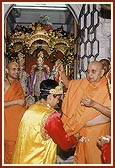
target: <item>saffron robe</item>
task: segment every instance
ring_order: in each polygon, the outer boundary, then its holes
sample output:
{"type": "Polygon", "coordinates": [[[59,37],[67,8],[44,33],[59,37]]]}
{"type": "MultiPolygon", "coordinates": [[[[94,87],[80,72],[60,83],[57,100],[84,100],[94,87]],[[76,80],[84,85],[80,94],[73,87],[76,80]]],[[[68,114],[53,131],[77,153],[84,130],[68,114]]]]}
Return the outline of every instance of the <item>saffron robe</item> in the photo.
{"type": "Polygon", "coordinates": [[[20,123],[19,129],[18,136],[14,152],[12,164],[55,164],[56,162],[56,156],[57,144],[61,146],[65,151],[69,148],[75,147],[77,142],[75,137],[73,136],[68,136],[65,131],[64,131],[62,122],[58,113],[52,108],[47,106],[42,103],[38,103],[38,104],[31,105],[26,111],[20,123]]]}
{"type": "MultiPolygon", "coordinates": [[[[4,110],[4,139],[7,140],[16,141],[18,129],[19,124],[22,117],[26,109],[26,108],[27,107],[23,106],[16,104],[17,105],[9,106],[5,107],[4,110]]],[[[17,80],[15,80],[8,89],[4,96],[4,101],[6,102],[19,99],[25,99],[24,93],[21,85],[19,81],[17,80]]]]}
{"type": "Polygon", "coordinates": [[[81,140],[77,145],[75,155],[75,163],[82,164],[86,163],[88,164],[96,163],[94,164],[102,163],[101,158],[101,153],[96,144],[99,137],[103,135],[110,135],[110,122],[107,123],[89,127],[84,127],[87,122],[88,121],[94,118],[100,114],[102,114],[101,113],[93,108],[80,105],[80,101],[84,98],[88,98],[92,99],[98,103],[105,106],[110,108],[111,106],[110,96],[108,88],[108,84],[106,78],[102,77],[100,81],[97,83],[91,83],[85,78],[78,80],[73,80],[69,82],[69,86],[64,99],[62,106],[62,113],[63,111],[62,119],[64,126],[64,128],[69,135],[71,135],[75,134],[79,132],[81,137],[82,135],[86,139],[82,142],[81,140]]]}

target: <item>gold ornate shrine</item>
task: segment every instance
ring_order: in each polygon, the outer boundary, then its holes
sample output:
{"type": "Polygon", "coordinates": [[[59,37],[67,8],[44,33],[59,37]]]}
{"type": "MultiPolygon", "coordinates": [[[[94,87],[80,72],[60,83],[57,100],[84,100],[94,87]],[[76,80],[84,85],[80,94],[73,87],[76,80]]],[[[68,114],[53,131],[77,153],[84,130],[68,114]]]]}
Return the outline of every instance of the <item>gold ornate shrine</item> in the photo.
{"type": "MultiPolygon", "coordinates": [[[[37,85],[36,85],[33,80],[32,82],[33,74],[36,73],[37,81],[40,83],[45,78],[49,77],[55,63],[59,58],[62,62],[65,68],[68,73],[67,67],[69,67],[72,65],[74,57],[74,52],[73,54],[74,48],[74,42],[73,35],[71,35],[64,31],[62,27],[55,30],[54,31],[52,25],[47,25],[43,26],[42,24],[38,23],[31,23],[33,24],[26,26],[28,27],[24,27],[17,25],[14,31],[14,33],[8,32],[7,35],[6,42],[7,40],[6,51],[6,57],[8,57],[9,61],[13,60],[18,61],[21,70],[20,71],[20,79],[22,82],[23,88],[27,88],[25,91],[25,96],[32,95],[37,96],[40,94],[35,91],[34,84],[38,87],[38,82],[37,85]],[[31,88],[31,92],[28,90],[27,84],[33,82],[31,88]],[[28,77],[29,75],[29,79],[28,81],[28,77]]],[[[35,90],[39,90],[38,88],[35,90]]]]}
{"type": "Polygon", "coordinates": [[[24,32],[22,27],[18,25],[18,31],[17,28],[14,34],[8,32],[8,37],[7,35],[8,43],[9,43],[7,46],[7,55],[8,55],[10,59],[17,59],[19,58],[15,55],[18,55],[19,52],[23,53],[24,56],[25,54],[25,63],[26,71],[29,72],[33,62],[34,65],[36,62],[37,56],[40,51],[43,51],[44,57],[44,62],[50,66],[50,70],[57,59],[61,59],[61,60],[65,66],[67,64],[71,65],[73,60],[73,44],[74,40],[72,35],[66,33],[62,28],[58,28],[57,30],[53,30],[53,28],[48,26],[43,27],[42,25],[38,23],[36,26],[28,26],[28,30],[32,30],[30,31],[26,31],[24,32]],[[27,67],[28,64],[28,69],[27,67]]]}

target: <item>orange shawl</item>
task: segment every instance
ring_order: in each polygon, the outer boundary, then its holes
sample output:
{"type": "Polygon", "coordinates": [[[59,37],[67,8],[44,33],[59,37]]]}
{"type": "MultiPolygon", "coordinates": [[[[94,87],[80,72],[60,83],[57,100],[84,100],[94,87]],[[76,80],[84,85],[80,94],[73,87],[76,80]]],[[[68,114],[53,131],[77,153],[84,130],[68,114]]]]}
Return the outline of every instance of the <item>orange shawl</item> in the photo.
{"type": "MultiPolygon", "coordinates": [[[[26,109],[25,106],[17,105],[12,105],[14,106],[9,106],[4,108],[4,138],[7,140],[13,140],[15,141],[17,136],[18,126],[21,119],[26,109]]],[[[6,93],[4,97],[4,100],[5,102],[14,100],[19,99],[23,99],[25,98],[23,90],[21,85],[19,81],[17,80],[15,80],[11,86],[9,88],[6,93]]]]}
{"type": "Polygon", "coordinates": [[[97,83],[93,84],[91,83],[85,78],[78,80],[74,80],[70,81],[69,86],[64,99],[62,106],[62,113],[63,111],[62,120],[63,121],[65,130],[67,131],[69,135],[76,134],[87,122],[88,121],[94,118],[101,113],[93,108],[83,106],[82,107],[80,103],[81,99],[86,98],[90,98],[99,103],[108,107],[110,107],[111,104],[110,99],[108,88],[107,81],[105,77],[104,77],[97,83]]]}

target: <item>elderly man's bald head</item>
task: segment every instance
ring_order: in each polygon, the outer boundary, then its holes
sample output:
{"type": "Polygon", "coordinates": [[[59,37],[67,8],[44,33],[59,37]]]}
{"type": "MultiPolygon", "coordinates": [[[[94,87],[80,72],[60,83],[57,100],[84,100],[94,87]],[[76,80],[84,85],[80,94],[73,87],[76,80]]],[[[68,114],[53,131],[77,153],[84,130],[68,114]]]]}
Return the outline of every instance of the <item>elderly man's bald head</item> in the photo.
{"type": "Polygon", "coordinates": [[[101,62],[99,61],[94,61],[90,62],[88,66],[92,65],[91,66],[93,65],[101,69],[103,69],[103,66],[101,62]]]}
{"type": "Polygon", "coordinates": [[[89,81],[90,82],[99,82],[101,79],[104,73],[104,71],[102,63],[99,61],[93,61],[89,63],[87,71],[87,78],[89,81]]]}

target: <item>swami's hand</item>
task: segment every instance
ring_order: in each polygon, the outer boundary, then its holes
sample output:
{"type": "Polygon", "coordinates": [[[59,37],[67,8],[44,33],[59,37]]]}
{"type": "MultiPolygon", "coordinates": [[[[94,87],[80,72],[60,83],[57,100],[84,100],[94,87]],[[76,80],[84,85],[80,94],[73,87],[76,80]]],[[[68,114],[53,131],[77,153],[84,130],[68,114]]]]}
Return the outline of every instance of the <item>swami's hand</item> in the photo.
{"type": "Polygon", "coordinates": [[[64,68],[62,63],[61,62],[58,66],[58,68],[60,72],[64,72],[64,68]]]}
{"type": "Polygon", "coordinates": [[[87,98],[83,98],[85,99],[82,99],[80,103],[82,103],[80,104],[88,107],[93,107],[95,103],[92,99],[87,98]]]}

